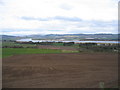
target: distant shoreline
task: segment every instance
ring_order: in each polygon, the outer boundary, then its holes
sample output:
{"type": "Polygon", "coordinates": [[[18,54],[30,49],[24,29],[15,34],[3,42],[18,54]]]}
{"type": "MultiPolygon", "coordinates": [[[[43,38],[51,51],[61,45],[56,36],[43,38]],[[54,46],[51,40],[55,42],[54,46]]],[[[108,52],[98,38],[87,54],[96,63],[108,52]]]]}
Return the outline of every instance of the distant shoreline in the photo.
{"type": "Polygon", "coordinates": [[[28,39],[24,39],[16,40],[16,42],[34,42],[32,43],[41,42],[59,42],[66,43],[70,42],[79,43],[119,43],[119,41],[111,41],[107,40],[105,41],[101,40],[103,41],[98,40],[94,41],[96,40],[34,40],[30,38],[28,39]]]}

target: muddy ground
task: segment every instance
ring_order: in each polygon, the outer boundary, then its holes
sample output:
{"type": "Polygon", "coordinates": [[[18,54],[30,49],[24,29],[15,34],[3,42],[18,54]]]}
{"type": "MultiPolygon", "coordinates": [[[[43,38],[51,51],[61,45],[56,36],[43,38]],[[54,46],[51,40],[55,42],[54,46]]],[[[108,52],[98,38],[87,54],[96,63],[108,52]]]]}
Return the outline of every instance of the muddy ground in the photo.
{"type": "Polygon", "coordinates": [[[56,49],[65,50],[69,50],[76,51],[78,49],[74,47],[64,46],[58,46],[46,45],[38,45],[37,48],[44,49],[56,49]]]}
{"type": "Polygon", "coordinates": [[[109,53],[80,53],[76,53],[72,54],[36,54],[22,55],[18,55],[3,59],[3,88],[98,88],[100,87],[100,83],[104,82],[104,86],[105,88],[109,87],[115,87],[117,86],[118,74],[118,59],[117,54],[109,53]]]}

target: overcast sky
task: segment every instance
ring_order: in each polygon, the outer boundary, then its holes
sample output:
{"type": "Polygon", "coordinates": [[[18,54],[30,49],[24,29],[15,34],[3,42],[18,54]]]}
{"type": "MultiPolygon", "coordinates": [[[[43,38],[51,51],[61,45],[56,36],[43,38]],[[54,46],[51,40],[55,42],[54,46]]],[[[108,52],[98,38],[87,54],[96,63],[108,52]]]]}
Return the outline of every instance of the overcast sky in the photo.
{"type": "Polygon", "coordinates": [[[118,31],[118,1],[120,0],[0,0],[0,30],[2,30],[1,34],[14,35],[20,35],[39,34],[59,34],[84,33],[117,33],[118,31]]]}

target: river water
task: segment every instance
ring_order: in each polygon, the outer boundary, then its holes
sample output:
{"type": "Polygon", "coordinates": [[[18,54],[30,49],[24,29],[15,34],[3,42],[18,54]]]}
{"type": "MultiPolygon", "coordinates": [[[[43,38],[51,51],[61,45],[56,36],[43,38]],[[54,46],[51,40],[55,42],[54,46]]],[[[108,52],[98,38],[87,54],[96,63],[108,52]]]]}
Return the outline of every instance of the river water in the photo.
{"type": "Polygon", "coordinates": [[[31,42],[29,41],[36,42],[69,42],[82,43],[120,43],[120,42],[116,41],[76,41],[78,40],[72,41],[63,41],[51,40],[38,40],[26,39],[21,39],[16,41],[23,42],[31,42]]]}

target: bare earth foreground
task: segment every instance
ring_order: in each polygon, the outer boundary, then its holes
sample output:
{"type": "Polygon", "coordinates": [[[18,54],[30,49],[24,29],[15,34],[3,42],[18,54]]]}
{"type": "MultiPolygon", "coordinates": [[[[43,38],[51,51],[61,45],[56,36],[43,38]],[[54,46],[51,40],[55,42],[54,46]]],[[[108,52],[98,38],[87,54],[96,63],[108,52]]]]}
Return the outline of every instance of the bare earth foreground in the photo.
{"type": "Polygon", "coordinates": [[[116,87],[118,84],[118,59],[117,54],[103,53],[88,53],[90,54],[84,53],[76,53],[72,54],[36,54],[22,55],[18,55],[3,59],[3,88],[99,88],[101,82],[104,82],[105,89],[106,88],[116,87]]]}

